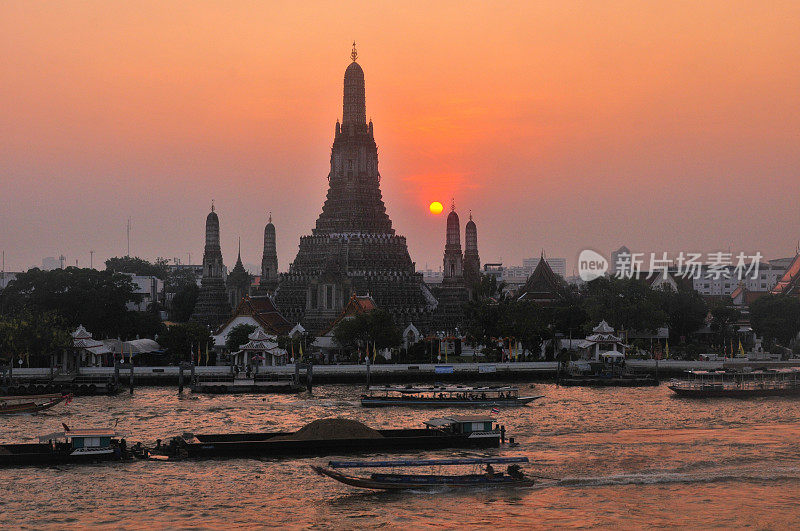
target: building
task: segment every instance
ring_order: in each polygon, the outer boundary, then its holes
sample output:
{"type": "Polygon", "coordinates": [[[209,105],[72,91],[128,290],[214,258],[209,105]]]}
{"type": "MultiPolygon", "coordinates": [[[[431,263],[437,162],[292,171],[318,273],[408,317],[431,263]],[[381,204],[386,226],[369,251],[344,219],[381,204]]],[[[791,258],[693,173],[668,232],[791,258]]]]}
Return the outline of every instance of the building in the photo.
{"type": "Polygon", "coordinates": [[[774,288],[787,271],[787,267],[783,265],[783,259],[761,263],[754,279],[752,272],[740,280],[737,276],[734,266],[727,266],[719,269],[720,273],[710,270],[706,264],[700,268],[700,274],[696,275],[692,279],[693,288],[704,296],[731,296],[740,286],[752,293],[768,293],[774,288]]]}
{"type": "Polygon", "coordinates": [[[62,267],[61,261],[57,258],[53,257],[46,257],[42,259],[42,270],[49,271],[56,269],[58,269],[62,267]]]}
{"type": "Polygon", "coordinates": [[[516,296],[518,301],[530,301],[545,305],[553,304],[563,299],[564,295],[564,283],[563,278],[555,274],[547,262],[542,254],[541,259],[523,287],[517,292],[516,296]]]}
{"type": "Polygon", "coordinates": [[[437,300],[438,304],[435,314],[434,327],[437,331],[446,331],[453,334],[462,325],[464,317],[464,306],[469,299],[464,276],[464,266],[460,238],[460,221],[453,202],[446,223],[446,235],[443,262],[443,276],[441,284],[432,291],[437,300]]]}
{"type": "Polygon", "coordinates": [[[224,269],[220,243],[220,230],[219,219],[212,202],[211,211],[207,217],[205,246],[203,260],[203,275],[197,301],[191,319],[214,329],[231,316],[231,308],[225,286],[224,269]]]}
{"type": "Polygon", "coordinates": [[[277,287],[278,283],[278,263],[276,247],[276,236],[275,227],[272,222],[272,216],[270,212],[267,224],[264,231],[264,242],[261,266],[261,276],[259,280],[259,285],[267,293],[273,293],[277,287]]]}
{"type": "Polygon", "coordinates": [[[340,313],[352,295],[370,296],[401,325],[414,323],[418,326],[426,326],[437,303],[410,258],[405,237],[396,234],[381,196],[377,147],[374,137],[373,123],[366,120],[364,71],[356,61],[355,45],[351,55],[352,61],[345,71],[342,122],[335,125],[335,134],[330,156],[327,197],[311,234],[301,237],[298,252],[287,273],[281,274],[275,297],[275,303],[288,320],[300,323],[313,334],[327,327],[340,313]]]}
{"type": "MultiPolygon", "coordinates": [[[[566,258],[544,258],[554,273],[566,279],[566,258]]],[[[523,259],[523,268],[526,272],[526,275],[530,275],[537,266],[541,258],[537,257],[538,258],[527,258],[523,259]]]]}
{"type": "Polygon", "coordinates": [[[800,250],[792,261],[787,267],[784,273],[779,280],[771,290],[771,294],[782,295],[788,295],[800,298],[800,250]]]}
{"type": "Polygon", "coordinates": [[[295,327],[278,310],[269,296],[247,296],[242,299],[236,309],[214,335],[214,346],[219,349],[224,348],[228,335],[233,328],[242,324],[248,324],[256,327],[268,335],[273,337],[290,335],[295,327]]]}
{"type": "Polygon", "coordinates": [[[478,251],[477,228],[470,212],[468,221],[465,227],[464,275],[464,282],[468,292],[468,298],[471,300],[476,300],[481,278],[480,269],[480,260],[478,251]]]}
{"type": "Polygon", "coordinates": [[[154,276],[143,276],[130,273],[122,273],[129,276],[134,287],[134,293],[141,296],[141,300],[137,303],[133,302],[128,302],[126,306],[128,310],[137,311],[148,311],[152,309],[154,303],[159,304],[163,304],[163,294],[164,286],[163,281],[154,276]]]}
{"type": "Polygon", "coordinates": [[[231,310],[236,309],[242,299],[250,294],[251,276],[244,268],[241,258],[241,241],[239,238],[239,248],[237,257],[237,261],[233,269],[228,275],[226,282],[227,295],[231,310]]]}

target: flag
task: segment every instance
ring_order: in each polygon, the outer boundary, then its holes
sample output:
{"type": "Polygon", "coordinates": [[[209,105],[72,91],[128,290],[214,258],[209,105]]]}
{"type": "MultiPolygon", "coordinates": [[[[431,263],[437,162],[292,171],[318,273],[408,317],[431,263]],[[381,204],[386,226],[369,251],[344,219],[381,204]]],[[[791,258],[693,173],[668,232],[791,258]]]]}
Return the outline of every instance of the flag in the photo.
{"type": "Polygon", "coordinates": [[[494,415],[495,415],[499,414],[500,410],[498,407],[493,407],[491,410],[491,414],[494,415]]]}
{"type": "Polygon", "coordinates": [[[745,353],[740,339],[739,341],[738,352],[741,357],[745,357],[745,353]]]}
{"type": "Polygon", "coordinates": [[[290,341],[291,349],[291,357],[293,363],[295,355],[294,354],[293,339],[290,341]]]}
{"type": "Polygon", "coordinates": [[[373,363],[376,361],[377,351],[376,343],[374,341],[373,343],[373,363]]]}
{"type": "Polygon", "coordinates": [[[199,344],[198,342],[197,360],[197,364],[198,366],[200,365],[201,349],[199,344]]]}
{"type": "Polygon", "coordinates": [[[665,358],[668,359],[669,359],[669,346],[668,339],[666,340],[665,351],[665,358]]]}
{"type": "Polygon", "coordinates": [[[209,356],[208,343],[206,343],[205,354],[205,364],[208,365],[209,361],[209,356]]]}
{"type": "Polygon", "coordinates": [[[299,359],[302,363],[303,358],[303,354],[302,341],[300,341],[299,346],[299,359]]]}

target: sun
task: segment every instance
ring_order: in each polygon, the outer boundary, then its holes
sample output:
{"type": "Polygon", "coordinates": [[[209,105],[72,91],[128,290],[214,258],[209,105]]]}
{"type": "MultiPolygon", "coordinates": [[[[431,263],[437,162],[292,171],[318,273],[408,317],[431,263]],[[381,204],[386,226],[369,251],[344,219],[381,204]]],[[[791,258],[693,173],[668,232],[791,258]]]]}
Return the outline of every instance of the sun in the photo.
{"type": "Polygon", "coordinates": [[[442,213],[443,209],[443,205],[439,202],[435,201],[430,204],[429,209],[432,214],[438,214],[442,213]]]}

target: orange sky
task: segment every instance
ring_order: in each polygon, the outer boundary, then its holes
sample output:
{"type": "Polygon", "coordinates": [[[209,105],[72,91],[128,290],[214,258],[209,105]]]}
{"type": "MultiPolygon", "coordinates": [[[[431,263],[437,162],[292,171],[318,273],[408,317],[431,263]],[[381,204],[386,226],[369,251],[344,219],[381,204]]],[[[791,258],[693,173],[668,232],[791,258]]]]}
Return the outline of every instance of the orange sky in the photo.
{"type": "Polygon", "coordinates": [[[132,255],[201,258],[205,215],[213,197],[221,220],[223,255],[230,268],[235,260],[236,238],[241,235],[245,263],[260,264],[263,227],[270,209],[276,222],[281,271],[295,256],[300,235],[308,234],[323,204],[335,120],[341,115],[343,73],[355,38],[366,78],[367,114],[374,120],[384,198],[395,228],[406,237],[418,268],[441,266],[445,217],[428,214],[428,203],[455,199],[464,224],[470,208],[477,219],[481,260],[516,263],[541,251],[567,258],[571,270],[579,250],[589,247],[605,253],[623,244],[635,250],[681,251],[758,250],[770,257],[791,255],[800,236],[800,5],[796,2],[523,2],[519,3],[461,2],[394,3],[390,2],[20,2],[0,4],[0,182],[2,189],[0,248],[5,250],[7,271],[41,264],[41,257],[63,254],[88,266],[90,248],[95,250],[95,265],[108,256],[125,254],[125,219],[132,217],[132,255]]]}

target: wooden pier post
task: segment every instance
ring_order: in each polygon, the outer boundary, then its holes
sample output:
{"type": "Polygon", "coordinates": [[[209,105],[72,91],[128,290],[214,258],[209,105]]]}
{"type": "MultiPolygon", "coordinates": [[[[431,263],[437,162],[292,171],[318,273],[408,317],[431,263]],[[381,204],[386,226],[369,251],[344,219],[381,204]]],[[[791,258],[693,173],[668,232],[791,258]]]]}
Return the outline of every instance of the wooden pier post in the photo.
{"type": "Polygon", "coordinates": [[[129,391],[131,395],[134,393],[134,365],[132,362],[132,358],[129,364],[130,366],[129,391]]]}
{"type": "Polygon", "coordinates": [[[179,394],[182,394],[184,385],[184,375],[183,371],[184,371],[183,363],[181,362],[182,363],[179,363],[178,371],[179,369],[178,382],[179,394]]]}
{"type": "Polygon", "coordinates": [[[367,356],[366,359],[366,388],[369,389],[371,380],[371,372],[369,356],[367,356]]]}
{"type": "Polygon", "coordinates": [[[306,386],[309,393],[313,393],[313,365],[310,361],[307,365],[306,374],[306,386]]]}

